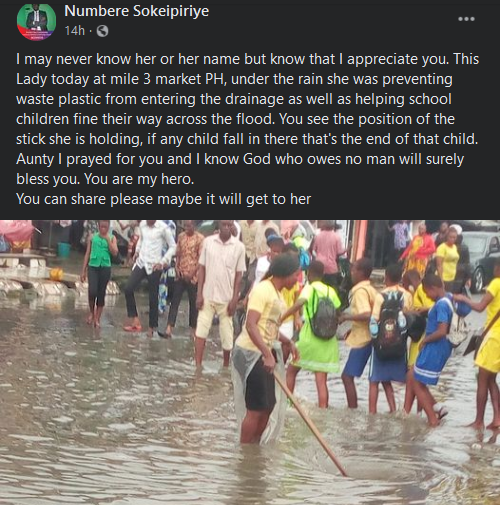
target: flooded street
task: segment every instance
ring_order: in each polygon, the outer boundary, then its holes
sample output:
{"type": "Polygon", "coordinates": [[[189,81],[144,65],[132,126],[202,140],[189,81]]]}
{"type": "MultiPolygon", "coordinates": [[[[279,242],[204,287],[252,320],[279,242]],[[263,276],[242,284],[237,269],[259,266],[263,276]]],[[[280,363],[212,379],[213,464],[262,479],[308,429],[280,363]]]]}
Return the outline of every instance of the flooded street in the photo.
{"type": "MultiPolygon", "coordinates": [[[[143,505],[173,504],[342,504],[498,504],[500,499],[500,443],[489,430],[482,436],[463,426],[475,418],[475,372],[471,355],[450,360],[436,393],[437,400],[445,401],[450,412],[442,427],[430,431],[423,418],[388,415],[384,396],[379,399],[380,416],[367,416],[367,377],[359,381],[360,411],[348,412],[340,377],[330,378],[332,408],[323,413],[315,407],[316,393],[312,374],[299,375],[297,394],[352,478],[342,479],[296,412],[289,408],[285,433],[277,446],[240,448],[237,439],[230,374],[221,370],[221,352],[217,337],[210,341],[204,372],[196,373],[192,358],[192,343],[185,328],[187,307],[181,306],[178,332],[171,341],[146,339],[145,335],[130,335],[120,329],[125,319],[124,296],[109,297],[100,332],[85,325],[86,299],[73,294],[52,300],[35,297],[24,291],[20,296],[0,298],[0,503],[28,505],[84,504],[143,505]]],[[[397,387],[398,408],[402,407],[404,388],[397,387]]],[[[148,306],[144,297],[138,298],[139,308],[148,306]]],[[[475,327],[480,325],[482,318],[474,316],[475,327]]]]}

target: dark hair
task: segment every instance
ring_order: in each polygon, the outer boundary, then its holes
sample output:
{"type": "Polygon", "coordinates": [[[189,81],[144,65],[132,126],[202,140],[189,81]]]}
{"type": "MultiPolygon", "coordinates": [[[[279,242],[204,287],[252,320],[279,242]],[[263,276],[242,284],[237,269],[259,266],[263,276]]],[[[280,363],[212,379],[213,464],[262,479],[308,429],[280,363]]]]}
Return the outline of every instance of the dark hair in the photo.
{"type": "Polygon", "coordinates": [[[267,228],[265,231],[265,236],[266,240],[269,236],[273,235],[276,235],[276,231],[272,228],[267,228]]]}
{"type": "Polygon", "coordinates": [[[363,275],[365,279],[369,279],[371,275],[373,270],[373,266],[372,261],[368,258],[361,258],[355,262],[354,266],[356,270],[360,271],[363,275]]]}
{"type": "Polygon", "coordinates": [[[402,268],[400,264],[391,264],[393,265],[389,265],[386,269],[385,274],[389,281],[390,281],[394,283],[400,283],[402,278],[402,268]]]}
{"type": "Polygon", "coordinates": [[[422,281],[423,286],[426,288],[431,288],[435,287],[438,288],[442,288],[443,286],[443,282],[441,278],[437,275],[435,274],[430,273],[426,274],[422,281]]]}
{"type": "Polygon", "coordinates": [[[98,220],[99,225],[101,223],[106,223],[110,224],[110,220],[98,220]]]}
{"type": "Polygon", "coordinates": [[[495,267],[500,267],[500,257],[497,257],[494,264],[495,267]]]}
{"type": "Polygon", "coordinates": [[[316,260],[312,261],[308,269],[308,274],[312,274],[314,277],[321,278],[324,276],[324,265],[321,261],[316,260]]]}
{"type": "Polygon", "coordinates": [[[285,278],[291,275],[300,269],[300,264],[298,258],[291,255],[282,253],[275,257],[272,261],[268,271],[268,276],[271,276],[281,278],[285,278]]]}
{"type": "Polygon", "coordinates": [[[299,250],[296,245],[292,242],[286,243],[283,251],[285,253],[291,253],[289,252],[298,253],[299,251],[299,250]]]}
{"type": "Polygon", "coordinates": [[[406,271],[404,275],[403,276],[403,281],[407,280],[410,284],[414,282],[418,282],[419,283],[421,282],[421,278],[419,273],[417,269],[413,269],[406,271]]]}

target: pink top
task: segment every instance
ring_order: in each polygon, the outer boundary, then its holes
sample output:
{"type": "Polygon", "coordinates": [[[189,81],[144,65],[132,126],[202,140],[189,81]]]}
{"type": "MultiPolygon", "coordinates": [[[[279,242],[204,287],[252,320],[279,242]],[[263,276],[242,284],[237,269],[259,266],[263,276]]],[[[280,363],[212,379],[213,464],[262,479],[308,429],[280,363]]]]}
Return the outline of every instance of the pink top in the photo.
{"type": "Polygon", "coordinates": [[[324,274],[334,274],[338,272],[337,258],[346,252],[342,243],[340,236],[334,230],[323,230],[314,238],[313,251],[316,255],[316,259],[324,264],[324,274]]]}

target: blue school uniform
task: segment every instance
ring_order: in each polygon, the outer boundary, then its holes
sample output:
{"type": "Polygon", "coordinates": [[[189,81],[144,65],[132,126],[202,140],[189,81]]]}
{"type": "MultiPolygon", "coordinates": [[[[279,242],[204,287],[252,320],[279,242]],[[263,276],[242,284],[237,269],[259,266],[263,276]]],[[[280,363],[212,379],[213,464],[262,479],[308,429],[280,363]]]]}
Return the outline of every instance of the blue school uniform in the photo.
{"type": "Polygon", "coordinates": [[[407,359],[405,354],[400,359],[391,360],[380,360],[377,356],[374,348],[372,348],[369,381],[372,382],[406,382],[407,364],[407,359]]]}
{"type": "MultiPolygon", "coordinates": [[[[425,385],[436,385],[443,369],[452,352],[453,347],[448,338],[445,337],[434,342],[427,344],[418,355],[416,363],[414,367],[414,378],[425,385]]],[[[441,323],[450,324],[453,316],[453,312],[451,306],[443,299],[439,299],[429,312],[426,330],[426,337],[436,331],[441,323]]],[[[451,295],[445,295],[451,299],[451,295]]]]}
{"type": "Polygon", "coordinates": [[[373,345],[370,343],[364,347],[358,348],[351,348],[345,367],[342,374],[351,377],[356,377],[358,378],[362,376],[372,352],[373,345]]]}

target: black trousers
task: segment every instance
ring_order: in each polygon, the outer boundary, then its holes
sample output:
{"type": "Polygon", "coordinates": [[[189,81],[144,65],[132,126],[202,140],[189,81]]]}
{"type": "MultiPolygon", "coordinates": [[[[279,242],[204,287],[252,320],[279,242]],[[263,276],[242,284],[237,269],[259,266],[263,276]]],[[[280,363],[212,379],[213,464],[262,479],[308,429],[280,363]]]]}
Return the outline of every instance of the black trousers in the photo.
{"type": "Polygon", "coordinates": [[[142,281],[142,280],[146,278],[148,282],[149,294],[149,328],[158,328],[158,308],[159,286],[162,270],[154,271],[149,275],[146,272],[145,268],[141,268],[135,267],[132,271],[126,286],[125,289],[125,294],[128,317],[137,317],[138,315],[134,292],[142,281]]]}
{"type": "Polygon", "coordinates": [[[189,302],[189,326],[192,328],[196,328],[198,313],[196,306],[197,292],[197,285],[182,279],[174,281],[173,294],[168,317],[168,325],[175,326],[179,307],[184,292],[187,290],[189,302]]]}
{"type": "Polygon", "coordinates": [[[92,304],[97,305],[97,307],[104,307],[105,303],[106,289],[111,277],[111,267],[96,267],[88,266],[88,287],[89,303],[92,304]]]}

